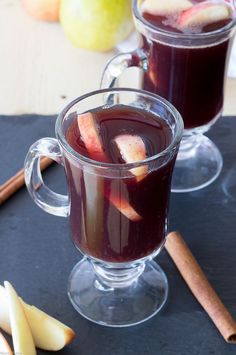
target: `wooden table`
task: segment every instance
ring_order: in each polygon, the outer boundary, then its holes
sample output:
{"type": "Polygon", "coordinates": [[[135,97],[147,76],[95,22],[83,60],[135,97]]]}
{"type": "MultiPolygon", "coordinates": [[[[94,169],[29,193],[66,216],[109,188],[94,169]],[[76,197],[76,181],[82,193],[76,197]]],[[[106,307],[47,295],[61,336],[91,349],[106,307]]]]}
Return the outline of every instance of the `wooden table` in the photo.
{"type": "MultiPolygon", "coordinates": [[[[84,93],[98,88],[102,72],[107,61],[114,56],[114,52],[104,53],[94,53],[73,47],[65,36],[62,29],[58,23],[54,24],[36,21],[28,16],[22,7],[20,0],[0,0],[0,90],[0,114],[10,115],[28,113],[53,114],[58,112],[72,99],[84,93]]],[[[226,85],[226,96],[224,114],[229,115],[236,115],[236,78],[228,78],[226,85]]]]}

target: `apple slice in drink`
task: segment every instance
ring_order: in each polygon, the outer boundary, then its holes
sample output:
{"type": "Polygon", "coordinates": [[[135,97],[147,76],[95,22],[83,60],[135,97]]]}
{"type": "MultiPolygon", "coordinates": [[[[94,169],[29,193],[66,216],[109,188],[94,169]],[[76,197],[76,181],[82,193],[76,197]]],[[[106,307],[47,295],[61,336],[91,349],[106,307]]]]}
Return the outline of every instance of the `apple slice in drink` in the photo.
{"type": "Polygon", "coordinates": [[[16,354],[31,355],[36,355],[36,351],[33,338],[30,327],[28,321],[24,312],[23,306],[20,301],[16,292],[12,286],[9,282],[5,281],[4,284],[6,290],[8,302],[8,308],[9,312],[12,335],[13,339],[14,351],[16,354]]]}
{"type": "Polygon", "coordinates": [[[0,354],[7,355],[13,355],[12,351],[9,345],[4,336],[0,333],[0,354]]]}
{"type": "MultiPolygon", "coordinates": [[[[114,140],[116,144],[122,158],[126,163],[133,163],[141,161],[146,159],[147,157],[146,148],[144,142],[141,137],[137,135],[123,134],[118,136],[114,138],[114,140]]],[[[144,165],[137,167],[130,170],[136,177],[137,182],[141,181],[147,174],[148,170],[148,166],[147,165],[144,165]]]]}
{"type": "MultiPolygon", "coordinates": [[[[98,129],[97,124],[91,112],[89,112],[82,114],[77,115],[77,121],[82,139],[84,143],[87,150],[91,157],[96,158],[100,161],[106,162],[107,158],[103,148],[98,129]]],[[[121,197],[114,197],[109,196],[110,200],[117,209],[124,215],[131,220],[136,221],[142,218],[126,200],[121,197]]],[[[102,183],[102,179],[100,179],[100,184],[102,183]]]]}
{"type": "Polygon", "coordinates": [[[88,112],[87,113],[79,114],[77,117],[77,121],[81,137],[89,154],[92,159],[102,162],[106,162],[107,158],[104,151],[99,133],[98,126],[95,119],[94,118],[92,113],[88,112]]]}
{"type": "Polygon", "coordinates": [[[206,1],[207,2],[200,3],[195,5],[191,8],[183,12],[179,17],[178,24],[181,29],[191,28],[199,26],[202,27],[212,24],[212,23],[228,19],[231,17],[231,12],[230,8],[227,4],[223,2],[219,3],[215,3],[206,1]]]}
{"type": "Polygon", "coordinates": [[[119,196],[120,197],[118,197],[114,195],[110,195],[109,198],[113,205],[125,216],[130,220],[136,222],[141,220],[142,218],[142,216],[137,213],[133,207],[129,204],[127,200],[119,196]]]}
{"type": "Polygon", "coordinates": [[[155,15],[166,16],[182,12],[192,7],[193,5],[191,1],[187,0],[145,0],[142,4],[141,8],[142,12],[146,12],[150,14],[155,15]]]}
{"type": "MultiPolygon", "coordinates": [[[[51,351],[57,351],[62,349],[66,345],[70,343],[74,336],[73,330],[67,326],[56,319],[50,316],[46,313],[35,307],[27,304],[19,298],[23,306],[25,315],[26,315],[34,340],[35,346],[44,350],[51,351]]],[[[12,334],[9,315],[7,293],[4,287],[0,285],[0,326],[3,330],[9,334],[12,334]]]]}

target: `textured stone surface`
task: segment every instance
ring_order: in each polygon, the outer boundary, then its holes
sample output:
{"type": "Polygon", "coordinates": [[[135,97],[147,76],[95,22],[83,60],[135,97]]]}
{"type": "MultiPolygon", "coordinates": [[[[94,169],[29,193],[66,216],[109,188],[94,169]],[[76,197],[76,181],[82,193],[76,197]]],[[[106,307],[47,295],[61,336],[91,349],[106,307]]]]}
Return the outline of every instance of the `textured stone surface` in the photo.
{"type": "MultiPolygon", "coordinates": [[[[120,329],[108,328],[96,325],[81,317],[72,307],[66,295],[67,280],[71,269],[81,257],[71,243],[68,223],[66,219],[46,214],[35,205],[24,188],[0,207],[0,284],[6,279],[13,283],[19,293],[28,303],[36,305],[71,326],[76,332],[76,337],[73,343],[59,354],[100,355],[208,355],[235,354],[235,346],[226,344],[201,307],[194,298],[182,279],[173,263],[164,250],[157,258],[168,276],[170,291],[167,303],[162,311],[152,319],[138,326],[120,329]]],[[[224,168],[219,178],[210,186],[198,192],[183,194],[171,194],[170,229],[179,229],[211,282],[235,318],[236,316],[236,240],[235,236],[236,218],[236,118],[223,118],[214,126],[209,134],[223,153],[224,161],[224,168]]],[[[37,139],[44,136],[54,136],[54,117],[22,116],[18,117],[0,117],[0,184],[23,165],[23,161],[30,144],[37,139]]],[[[59,192],[66,192],[63,170],[55,165],[46,170],[45,177],[48,184],[59,192]]],[[[39,355],[47,353],[38,350],[39,355]]]]}

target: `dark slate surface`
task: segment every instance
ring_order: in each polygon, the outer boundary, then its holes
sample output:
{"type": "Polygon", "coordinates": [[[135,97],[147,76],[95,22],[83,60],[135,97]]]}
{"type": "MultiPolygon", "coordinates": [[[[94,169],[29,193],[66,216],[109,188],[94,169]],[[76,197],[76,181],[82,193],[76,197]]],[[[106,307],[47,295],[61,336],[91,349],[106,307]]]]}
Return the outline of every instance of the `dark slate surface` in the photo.
{"type": "MultiPolygon", "coordinates": [[[[170,259],[164,250],[158,258],[168,277],[170,288],[170,294],[165,308],[154,318],[138,326],[120,329],[102,327],[90,322],[78,315],[72,307],[66,295],[67,279],[72,268],[81,257],[74,248],[70,240],[67,220],[46,214],[35,205],[24,188],[0,207],[0,284],[5,280],[12,282],[21,296],[29,303],[36,305],[74,328],[76,335],[74,342],[59,354],[102,355],[207,355],[236,354],[236,345],[227,345],[190,292],[170,259]]],[[[225,304],[236,319],[236,153],[236,118],[222,118],[209,133],[224,154],[224,169],[217,181],[210,186],[198,192],[183,194],[172,194],[171,200],[170,229],[179,229],[225,304]]],[[[54,117],[24,116],[22,117],[0,117],[0,184],[22,166],[26,151],[31,143],[42,136],[54,136],[54,117]]],[[[59,193],[66,190],[64,175],[60,167],[51,166],[45,174],[46,181],[59,193]]],[[[38,351],[38,355],[51,353],[38,351]]]]}
{"type": "Polygon", "coordinates": [[[54,136],[55,116],[50,116],[27,115],[23,116],[0,116],[0,185],[23,167],[24,159],[30,145],[38,139],[50,135],[54,136]]]}

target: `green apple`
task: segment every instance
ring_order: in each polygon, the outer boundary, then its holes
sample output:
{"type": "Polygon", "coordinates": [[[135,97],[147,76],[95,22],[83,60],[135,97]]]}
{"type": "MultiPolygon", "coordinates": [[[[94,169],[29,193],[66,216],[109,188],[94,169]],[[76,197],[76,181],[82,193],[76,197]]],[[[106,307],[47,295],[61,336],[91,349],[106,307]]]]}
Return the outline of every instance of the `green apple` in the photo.
{"type": "Polygon", "coordinates": [[[66,34],[72,43],[77,47],[98,51],[106,51],[110,50],[127,37],[131,32],[133,28],[131,0],[61,0],[60,13],[60,20],[66,34]]]}

